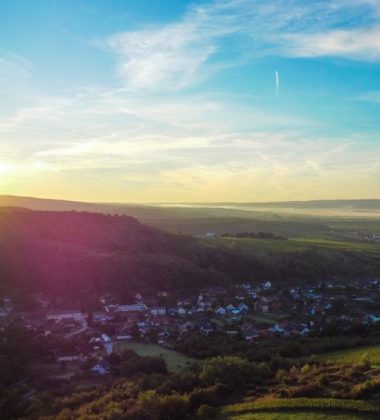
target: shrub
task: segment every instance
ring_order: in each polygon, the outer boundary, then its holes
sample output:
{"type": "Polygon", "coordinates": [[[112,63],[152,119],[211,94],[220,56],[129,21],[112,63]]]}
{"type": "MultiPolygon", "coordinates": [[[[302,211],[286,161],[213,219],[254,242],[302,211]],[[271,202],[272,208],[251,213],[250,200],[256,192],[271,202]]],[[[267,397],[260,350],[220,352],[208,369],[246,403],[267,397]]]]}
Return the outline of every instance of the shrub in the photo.
{"type": "Polygon", "coordinates": [[[137,405],[141,412],[145,414],[147,418],[161,420],[174,420],[186,418],[189,406],[189,402],[187,397],[176,394],[161,396],[152,390],[150,390],[139,394],[137,405]]]}
{"type": "Polygon", "coordinates": [[[211,407],[207,405],[201,405],[197,411],[197,417],[200,419],[205,420],[209,420],[215,418],[218,413],[218,411],[215,407],[211,407]]]}
{"type": "Polygon", "coordinates": [[[301,386],[293,387],[288,387],[285,391],[285,395],[286,395],[290,397],[312,397],[317,395],[320,389],[318,385],[312,384],[306,384],[301,386]]]}
{"type": "Polygon", "coordinates": [[[281,383],[283,382],[287,375],[287,372],[283,369],[279,369],[276,374],[276,380],[281,383]]]}
{"type": "Polygon", "coordinates": [[[198,388],[192,391],[189,396],[190,404],[191,409],[194,409],[206,404],[209,406],[214,406],[221,405],[223,401],[224,397],[228,395],[228,388],[224,385],[218,384],[208,388],[198,388]]]}
{"type": "Polygon", "coordinates": [[[301,372],[304,376],[305,375],[311,372],[312,370],[312,366],[310,364],[306,364],[301,368],[301,372]]]}

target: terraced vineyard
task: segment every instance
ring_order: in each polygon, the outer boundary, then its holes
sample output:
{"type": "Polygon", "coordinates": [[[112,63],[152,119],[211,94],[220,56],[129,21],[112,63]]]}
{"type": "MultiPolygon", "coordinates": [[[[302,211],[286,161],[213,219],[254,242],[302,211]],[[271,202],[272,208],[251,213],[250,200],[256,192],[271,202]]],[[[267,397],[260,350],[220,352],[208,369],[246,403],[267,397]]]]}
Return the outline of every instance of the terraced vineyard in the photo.
{"type": "MultiPolygon", "coordinates": [[[[264,413],[251,413],[229,417],[234,420],[331,420],[361,420],[364,418],[363,415],[348,413],[342,413],[331,411],[322,412],[318,412],[307,410],[303,410],[295,412],[289,412],[283,411],[277,410],[279,411],[267,411],[264,413]]],[[[370,416],[366,415],[365,417],[366,419],[371,418],[375,419],[375,416],[370,416]]]]}
{"type": "Polygon", "coordinates": [[[236,418],[237,415],[261,413],[276,410],[312,410],[325,412],[329,410],[336,413],[338,410],[344,413],[351,412],[368,415],[380,415],[380,401],[374,400],[353,400],[345,399],[323,398],[281,398],[266,397],[251,401],[229,406],[224,410],[229,418],[236,418]]]}

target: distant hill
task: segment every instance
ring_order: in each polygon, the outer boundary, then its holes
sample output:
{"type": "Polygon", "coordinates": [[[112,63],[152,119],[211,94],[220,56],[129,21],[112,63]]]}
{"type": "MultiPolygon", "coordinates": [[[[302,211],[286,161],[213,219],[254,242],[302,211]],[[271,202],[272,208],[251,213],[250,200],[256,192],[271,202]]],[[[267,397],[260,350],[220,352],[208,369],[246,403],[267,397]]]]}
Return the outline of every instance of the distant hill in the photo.
{"type": "Polygon", "coordinates": [[[264,202],[233,203],[234,202],[226,203],[218,203],[218,205],[236,206],[243,207],[258,207],[267,208],[271,207],[276,208],[293,208],[324,209],[330,209],[343,208],[376,210],[380,210],[380,199],[358,199],[354,200],[321,200],[299,201],[264,202]]]}
{"type": "Polygon", "coordinates": [[[64,200],[43,199],[28,197],[6,196],[0,196],[0,209],[4,206],[50,211],[81,211],[111,214],[127,215],[138,219],[141,223],[174,233],[180,232],[197,236],[203,236],[210,232],[221,234],[227,232],[235,233],[264,231],[288,237],[316,238],[328,238],[341,239],[355,236],[357,231],[364,232],[368,234],[380,234],[380,200],[325,200],[282,202],[262,203],[205,203],[183,204],[155,204],[89,203],[64,200]],[[354,223],[349,219],[362,220],[358,223],[354,223]],[[341,217],[339,221],[331,219],[335,217],[341,217]]]}
{"type": "Polygon", "coordinates": [[[101,212],[105,212],[114,210],[119,206],[111,204],[102,204],[81,202],[65,200],[48,199],[29,197],[23,197],[7,195],[0,195],[0,207],[12,207],[27,208],[33,210],[62,211],[74,210],[78,211],[101,212]]]}
{"type": "Polygon", "coordinates": [[[134,209],[153,208],[169,209],[178,207],[183,208],[201,208],[205,207],[210,208],[232,207],[239,208],[277,208],[320,209],[337,209],[380,210],[380,199],[333,200],[288,201],[272,202],[197,202],[193,203],[161,204],[108,203],[98,203],[82,202],[66,200],[46,199],[30,197],[23,197],[7,195],[0,195],[0,207],[7,206],[28,208],[34,210],[44,210],[63,211],[67,210],[88,211],[108,212],[112,213],[123,212],[127,209],[134,208],[134,209]]]}

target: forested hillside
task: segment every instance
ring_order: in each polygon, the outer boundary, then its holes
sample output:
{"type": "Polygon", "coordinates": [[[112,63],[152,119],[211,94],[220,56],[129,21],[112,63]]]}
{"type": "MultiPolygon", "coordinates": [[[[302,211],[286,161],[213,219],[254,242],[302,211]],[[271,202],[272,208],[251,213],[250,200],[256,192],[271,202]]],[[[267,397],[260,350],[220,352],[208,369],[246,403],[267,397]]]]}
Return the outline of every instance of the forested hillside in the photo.
{"type": "MultiPolygon", "coordinates": [[[[97,294],[107,291],[118,292],[121,296],[132,293],[134,288],[144,286],[155,290],[175,287],[180,289],[199,286],[203,284],[228,281],[228,268],[224,262],[219,269],[218,255],[224,255],[220,260],[224,261],[228,252],[222,249],[218,252],[199,249],[199,256],[194,241],[191,237],[180,235],[171,235],[143,225],[133,218],[126,216],[113,216],[90,213],[66,212],[36,212],[19,209],[8,209],[0,212],[1,286],[9,289],[40,290],[51,295],[64,295],[68,297],[85,298],[93,292],[97,294]]],[[[241,258],[231,254],[229,266],[244,272],[241,258]]],[[[244,269],[247,276],[251,268],[256,268],[256,272],[261,271],[251,263],[244,269]]]]}
{"type": "Polygon", "coordinates": [[[87,299],[91,294],[98,295],[108,291],[117,292],[120,296],[127,295],[137,288],[146,287],[154,291],[171,288],[178,290],[218,284],[228,285],[238,281],[260,281],[266,278],[282,281],[323,279],[334,276],[364,276],[375,275],[380,266],[378,247],[333,247],[322,242],[303,247],[293,241],[260,240],[240,239],[239,246],[231,247],[230,243],[211,239],[200,241],[189,236],[169,234],[144,225],[132,217],[81,212],[49,212],[4,208],[0,213],[0,263],[1,287],[13,290],[43,291],[48,294],[87,299]]]}

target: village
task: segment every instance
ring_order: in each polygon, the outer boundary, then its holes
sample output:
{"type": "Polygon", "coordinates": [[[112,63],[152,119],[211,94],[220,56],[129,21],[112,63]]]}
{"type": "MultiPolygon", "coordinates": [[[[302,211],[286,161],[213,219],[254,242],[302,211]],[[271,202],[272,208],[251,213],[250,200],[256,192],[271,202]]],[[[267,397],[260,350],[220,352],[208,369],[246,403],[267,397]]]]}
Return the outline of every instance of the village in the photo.
{"type": "MultiPolygon", "coordinates": [[[[111,294],[99,297],[98,310],[89,311],[67,308],[56,309],[46,296],[35,295],[36,309],[29,311],[18,308],[9,297],[4,298],[0,310],[0,329],[12,322],[20,323],[49,348],[49,362],[63,366],[71,364],[81,368],[82,373],[101,376],[109,375],[111,370],[106,356],[121,351],[134,343],[158,346],[163,349],[172,349],[189,334],[199,334],[204,336],[223,335],[245,341],[253,346],[262,340],[274,337],[279,339],[300,336],[348,331],[380,323],[380,281],[375,278],[362,281],[328,281],[315,285],[300,285],[286,286],[268,281],[255,285],[249,282],[235,285],[229,289],[221,287],[209,287],[187,296],[175,294],[162,290],[152,295],[135,294],[133,303],[119,303],[117,296],[111,294]]],[[[75,369],[65,373],[67,378],[78,373],[75,369]]]]}

